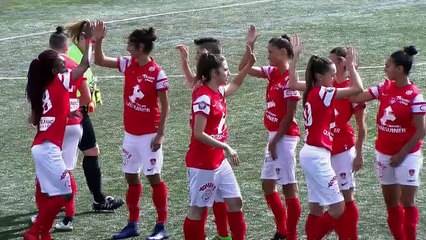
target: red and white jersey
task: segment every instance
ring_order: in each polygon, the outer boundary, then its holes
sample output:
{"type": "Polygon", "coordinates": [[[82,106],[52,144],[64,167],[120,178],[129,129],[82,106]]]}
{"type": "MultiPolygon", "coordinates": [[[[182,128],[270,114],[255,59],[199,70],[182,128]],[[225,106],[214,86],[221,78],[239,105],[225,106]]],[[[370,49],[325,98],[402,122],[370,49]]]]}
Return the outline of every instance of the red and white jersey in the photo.
{"type": "MultiPolygon", "coordinates": [[[[375,98],[379,100],[379,106],[376,121],[378,129],[378,134],[376,142],[376,150],[387,155],[393,155],[399,152],[405,144],[409,141],[416,131],[415,125],[413,122],[413,114],[426,114],[426,103],[419,89],[412,83],[404,87],[398,87],[393,80],[386,80],[379,84],[369,89],[370,94],[375,98]]],[[[409,152],[411,153],[416,152],[421,148],[422,140],[420,140],[416,146],[409,152]]]]}
{"type": "Polygon", "coordinates": [[[304,116],[306,136],[306,144],[313,146],[325,148],[331,151],[332,147],[333,139],[333,134],[332,130],[335,125],[335,110],[334,105],[336,92],[336,88],[333,87],[315,86],[310,90],[306,102],[304,106],[304,116]]]}
{"type": "Polygon", "coordinates": [[[225,122],[226,119],[227,109],[224,93],[225,92],[224,87],[220,87],[217,93],[206,85],[202,85],[194,90],[192,96],[192,110],[190,123],[192,131],[190,145],[186,157],[186,166],[192,168],[204,169],[209,170],[213,170],[219,167],[225,158],[224,150],[222,149],[207,145],[195,139],[193,134],[194,128],[194,122],[196,114],[203,114],[207,119],[207,123],[204,132],[215,139],[222,142],[226,142],[228,137],[228,129],[225,122]]]}
{"type": "Polygon", "coordinates": [[[153,59],[148,63],[140,67],[137,59],[127,56],[118,58],[118,68],[120,72],[124,73],[125,78],[123,95],[124,111],[123,118],[125,131],[133,135],[140,135],[156,133],[158,130],[160,119],[160,112],[158,102],[158,92],[168,90],[169,84],[168,79],[164,72],[159,65],[157,65],[153,59]]]}
{"type": "MultiPolygon", "coordinates": [[[[353,115],[355,111],[365,109],[366,105],[363,103],[352,103],[347,99],[337,99],[334,101],[335,113],[335,126],[333,129],[333,141],[332,150],[331,154],[336,154],[341,153],[350,149],[355,145],[355,135],[354,130],[350,124],[350,120],[353,115]]],[[[332,87],[339,88],[345,88],[349,86],[349,79],[341,83],[334,82],[332,87]]]]}
{"type": "MultiPolygon", "coordinates": [[[[83,80],[86,80],[83,76],[75,81],[71,84],[69,90],[68,88],[70,99],[70,111],[72,112],[76,111],[81,112],[80,108],[79,101],[77,94],[78,89],[82,83],[83,80]]],[[[70,71],[74,70],[78,65],[76,62],[64,54],[60,56],[64,56],[66,68],[70,71]]],[[[77,115],[76,115],[73,117],[68,119],[67,125],[71,125],[80,124],[83,118],[77,115]]]]}
{"type": "Polygon", "coordinates": [[[33,142],[33,146],[36,145],[41,144],[45,141],[48,141],[56,145],[62,149],[62,145],[65,133],[65,129],[70,111],[70,106],[68,89],[70,88],[71,76],[72,72],[68,72],[63,74],[58,74],[43,93],[43,110],[41,118],[37,128],[38,130],[33,142]]]}
{"type": "MultiPolygon", "coordinates": [[[[279,72],[277,67],[273,66],[264,66],[261,68],[264,78],[268,79],[268,83],[266,91],[266,109],[264,115],[264,125],[268,131],[278,131],[280,123],[287,113],[287,104],[288,100],[300,100],[300,95],[298,91],[289,89],[288,87],[289,75],[289,70],[285,71],[282,75],[279,72]]],[[[298,126],[294,118],[288,128],[285,134],[291,136],[299,136],[300,134],[298,126]]]]}

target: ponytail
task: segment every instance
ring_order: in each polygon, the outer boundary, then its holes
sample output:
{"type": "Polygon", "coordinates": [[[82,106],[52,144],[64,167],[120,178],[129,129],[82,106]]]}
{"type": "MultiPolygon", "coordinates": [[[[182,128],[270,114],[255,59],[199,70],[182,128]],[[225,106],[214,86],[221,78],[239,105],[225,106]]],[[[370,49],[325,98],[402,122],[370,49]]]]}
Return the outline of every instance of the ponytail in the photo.
{"type": "Polygon", "coordinates": [[[316,76],[316,74],[324,74],[328,71],[330,70],[330,65],[333,63],[328,59],[324,58],[316,56],[317,55],[312,55],[309,60],[307,66],[306,70],[305,75],[306,88],[303,94],[303,105],[306,103],[308,95],[310,91],[315,85],[317,81],[316,76]]]}
{"type": "Polygon", "coordinates": [[[197,71],[196,78],[197,82],[199,80],[203,84],[207,84],[211,79],[211,74],[212,70],[218,70],[222,65],[225,58],[221,55],[210,54],[206,49],[200,56],[197,66],[197,71]]]}

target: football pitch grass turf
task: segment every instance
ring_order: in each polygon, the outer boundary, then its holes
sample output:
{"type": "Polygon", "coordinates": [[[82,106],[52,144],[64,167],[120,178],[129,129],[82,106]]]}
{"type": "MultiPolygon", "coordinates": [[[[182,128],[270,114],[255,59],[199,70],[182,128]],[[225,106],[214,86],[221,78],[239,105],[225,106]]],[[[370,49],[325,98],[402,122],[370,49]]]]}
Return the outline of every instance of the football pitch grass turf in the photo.
{"type": "MultiPolygon", "coordinates": [[[[334,1],[227,1],[223,0],[201,1],[180,0],[154,1],[106,0],[91,4],[83,0],[55,2],[50,0],[34,1],[2,0],[0,4],[0,77],[0,239],[19,239],[23,231],[29,227],[30,216],[37,211],[33,202],[34,190],[34,164],[29,150],[35,131],[26,124],[29,108],[25,98],[26,73],[31,60],[48,46],[48,34],[31,35],[52,30],[57,26],[83,18],[109,20],[107,37],[104,41],[104,52],[110,56],[126,55],[126,37],[134,28],[150,26],[156,27],[159,38],[152,55],[169,76],[181,74],[178,53],[174,48],[176,44],[183,43],[190,47],[192,63],[194,51],[192,39],[210,35],[220,39],[232,72],[236,73],[237,64],[244,51],[245,34],[248,24],[255,24],[260,34],[255,50],[258,65],[267,65],[266,50],[267,41],[273,36],[300,32],[302,37],[303,49],[300,71],[304,69],[311,53],[326,56],[329,50],[336,46],[351,45],[359,50],[361,67],[375,67],[359,69],[366,88],[384,79],[383,64],[389,54],[409,44],[415,44],[420,51],[415,60],[419,64],[426,61],[425,21],[426,1],[385,1],[363,0],[350,2],[342,0],[334,1]],[[7,40],[6,38],[28,34],[29,36],[7,40]]],[[[228,99],[228,116],[227,123],[230,130],[230,143],[239,153],[242,163],[234,169],[243,195],[245,216],[248,228],[248,239],[269,239],[274,233],[274,222],[264,200],[259,179],[267,135],[262,123],[264,107],[265,81],[249,77],[236,95],[228,99]]],[[[189,141],[190,90],[185,87],[182,76],[169,77],[170,85],[171,114],[168,120],[164,148],[164,159],[163,176],[169,188],[169,215],[168,228],[172,239],[182,239],[182,227],[187,208],[188,197],[184,159],[189,141]]],[[[127,188],[121,169],[122,117],[122,77],[108,79],[103,77],[119,76],[118,72],[93,66],[94,73],[98,76],[104,102],[91,116],[95,129],[101,153],[100,161],[103,177],[103,191],[108,195],[124,198],[127,188]]],[[[368,135],[364,150],[364,167],[356,176],[357,183],[356,200],[360,208],[359,239],[391,239],[386,222],[386,213],[379,185],[375,176],[374,159],[375,119],[377,104],[373,102],[367,104],[367,117],[368,135]]],[[[125,205],[113,214],[96,214],[91,211],[92,199],[86,185],[82,169],[80,155],[78,165],[74,172],[78,184],[77,207],[73,231],[68,233],[53,233],[54,239],[109,239],[126,224],[127,212],[125,205]]],[[[155,216],[149,184],[144,179],[141,206],[140,236],[147,236],[154,226],[155,216]]],[[[303,211],[299,229],[299,238],[304,240],[304,225],[308,209],[303,173],[298,166],[297,174],[303,211]]],[[[417,199],[421,217],[418,227],[418,239],[426,239],[426,191],[421,186],[417,199]]],[[[426,93],[425,65],[414,66],[411,78],[426,93]]],[[[213,236],[215,228],[210,215],[207,230],[209,236],[213,236]]],[[[296,118],[302,127],[301,103],[296,118]]],[[[421,174],[422,183],[426,181],[426,174],[421,174]]]]}

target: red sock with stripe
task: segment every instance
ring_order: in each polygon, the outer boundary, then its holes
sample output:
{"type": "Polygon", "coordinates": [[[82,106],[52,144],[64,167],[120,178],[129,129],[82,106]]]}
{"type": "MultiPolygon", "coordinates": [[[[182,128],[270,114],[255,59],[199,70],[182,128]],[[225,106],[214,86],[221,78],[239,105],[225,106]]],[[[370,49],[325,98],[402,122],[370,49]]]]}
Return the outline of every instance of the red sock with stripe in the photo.
{"type": "Polygon", "coordinates": [[[246,225],[242,211],[238,211],[240,212],[228,212],[228,219],[231,232],[233,240],[243,240],[245,239],[246,231],[246,225]]]}
{"type": "Polygon", "coordinates": [[[228,235],[228,213],[227,204],[224,202],[214,202],[213,206],[213,210],[217,232],[218,235],[222,237],[227,237],[228,235]]]}
{"type": "Polygon", "coordinates": [[[283,236],[287,236],[286,215],[287,215],[286,210],[283,205],[280,195],[278,192],[273,192],[272,194],[264,195],[269,208],[270,208],[275,218],[277,233],[283,236]]]}
{"type": "Polygon", "coordinates": [[[404,219],[404,211],[403,206],[399,205],[391,208],[387,208],[388,216],[387,220],[389,228],[395,240],[405,240],[404,233],[403,225],[404,219]]]}
{"type": "Polygon", "coordinates": [[[153,192],[152,193],[152,199],[157,212],[157,224],[163,224],[167,221],[168,211],[167,200],[168,196],[168,192],[167,187],[164,181],[160,182],[160,183],[153,186],[152,187],[153,192]]]}
{"type": "Polygon", "coordinates": [[[419,211],[417,207],[415,206],[411,206],[413,207],[406,207],[404,208],[405,212],[403,227],[404,227],[404,231],[406,238],[406,240],[415,240],[417,235],[416,233],[417,227],[419,220],[419,211]]]}
{"type": "Polygon", "coordinates": [[[140,184],[129,184],[128,186],[128,190],[126,196],[126,202],[129,213],[129,216],[128,221],[134,222],[138,222],[139,220],[139,216],[140,210],[139,205],[140,199],[142,192],[142,184],[138,183],[140,184]]]}
{"type": "Polygon", "coordinates": [[[285,200],[287,208],[287,240],[297,240],[297,228],[301,215],[302,210],[299,199],[297,198],[285,199],[285,200]]]}
{"type": "Polygon", "coordinates": [[[183,228],[184,232],[184,240],[202,240],[206,239],[205,226],[205,225],[202,220],[192,220],[187,217],[185,219],[183,228]]]}

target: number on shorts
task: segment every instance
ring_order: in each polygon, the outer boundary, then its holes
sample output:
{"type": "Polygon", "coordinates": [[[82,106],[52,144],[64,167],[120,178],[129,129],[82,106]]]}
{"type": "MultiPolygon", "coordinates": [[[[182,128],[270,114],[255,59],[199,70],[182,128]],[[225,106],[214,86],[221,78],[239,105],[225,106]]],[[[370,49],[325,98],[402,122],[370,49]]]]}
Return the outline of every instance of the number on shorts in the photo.
{"type": "Polygon", "coordinates": [[[312,116],[312,108],[310,103],[308,102],[306,102],[304,107],[304,111],[303,115],[304,115],[305,126],[311,126],[313,121],[312,116]]]}
{"type": "Polygon", "coordinates": [[[45,93],[44,91],[42,100],[43,104],[43,114],[47,113],[52,107],[52,103],[50,99],[50,95],[48,91],[49,90],[45,90],[45,93]]]}

